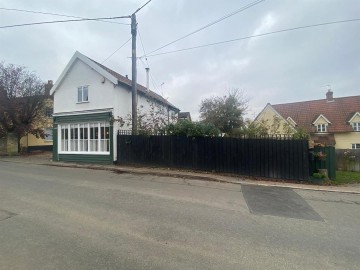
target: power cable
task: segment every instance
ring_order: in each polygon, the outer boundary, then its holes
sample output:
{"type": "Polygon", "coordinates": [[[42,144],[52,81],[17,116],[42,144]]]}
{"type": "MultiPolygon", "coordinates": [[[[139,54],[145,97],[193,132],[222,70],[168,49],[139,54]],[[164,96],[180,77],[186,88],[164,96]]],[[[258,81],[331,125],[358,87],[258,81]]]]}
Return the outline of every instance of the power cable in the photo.
{"type": "Polygon", "coordinates": [[[266,1],[264,0],[258,0],[254,2],[253,2],[234,11],[230,13],[225,15],[218,19],[198,29],[191,32],[190,33],[160,47],[150,52],[149,54],[153,54],[153,53],[158,51],[181,40],[186,38],[205,29],[218,23],[234,15],[244,11],[260,3],[266,1]]]}
{"type": "Polygon", "coordinates": [[[317,27],[336,24],[354,22],[360,21],[360,18],[356,19],[353,19],[337,21],[322,23],[309,25],[290,28],[274,31],[261,34],[253,35],[234,39],[223,41],[211,43],[206,44],[177,50],[160,53],[154,54],[148,54],[147,57],[151,57],[161,55],[168,54],[185,51],[195,49],[201,48],[228,43],[258,37],[274,34],[291,31],[303,29],[308,28],[317,27]]]}
{"type": "Polygon", "coordinates": [[[131,36],[129,39],[118,48],[104,60],[100,63],[102,64],[108,60],[110,58],[118,51],[128,43],[132,38],[131,36]]]}
{"type": "Polygon", "coordinates": [[[49,24],[62,23],[75,22],[86,21],[90,21],[109,20],[125,18],[131,18],[128,16],[118,16],[116,17],[110,17],[92,18],[74,19],[66,20],[48,21],[41,22],[29,23],[20,24],[10,25],[0,26],[0,29],[9,28],[19,27],[37,25],[49,24]]]}
{"type": "MultiPolygon", "coordinates": [[[[150,68],[150,65],[148,60],[146,56],[146,53],[142,39],[139,27],[138,29],[138,32],[140,40],[141,45],[143,50],[144,56],[145,54],[145,59],[147,64],[147,68],[150,68]]],[[[158,85],[152,74],[153,73],[152,70],[149,74],[153,85],[157,92],[159,92],[158,85]]],[[[140,56],[139,60],[140,59],[145,68],[146,68],[145,64],[140,56]]]]}
{"type": "Polygon", "coordinates": [[[133,14],[135,14],[143,8],[153,0],[150,0],[147,2],[142,6],[136,10],[133,14]]]}
{"type": "MultiPolygon", "coordinates": [[[[13,11],[29,13],[46,15],[50,15],[62,17],[73,18],[81,19],[85,19],[87,18],[76,16],[68,15],[56,13],[46,12],[37,11],[20,9],[10,8],[4,8],[0,7],[0,10],[13,11]]],[[[110,23],[126,25],[131,25],[127,23],[113,22],[113,21],[97,20],[103,22],[110,23]]]]}
{"type": "Polygon", "coordinates": [[[142,38],[141,36],[139,26],[138,28],[138,32],[140,40],[141,45],[143,50],[144,56],[147,63],[148,68],[149,67],[148,58],[147,60],[146,54],[143,43],[142,38]]]}

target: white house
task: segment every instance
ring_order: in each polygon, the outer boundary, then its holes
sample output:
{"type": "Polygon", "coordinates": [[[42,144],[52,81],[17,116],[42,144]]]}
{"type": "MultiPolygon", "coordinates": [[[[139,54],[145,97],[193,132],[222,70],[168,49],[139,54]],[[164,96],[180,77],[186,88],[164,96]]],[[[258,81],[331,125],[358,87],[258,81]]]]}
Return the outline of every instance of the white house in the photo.
{"type": "MultiPolygon", "coordinates": [[[[71,161],[105,163],[111,163],[117,159],[116,137],[119,129],[132,129],[126,122],[132,110],[131,80],[102,65],[80,53],[76,52],[71,59],[50,91],[54,96],[54,108],[53,159],[57,161],[71,161]],[[121,125],[119,121],[113,121],[119,119],[125,120],[125,125],[121,125]]],[[[145,114],[154,104],[163,111],[168,123],[180,110],[157,94],[138,84],[138,106],[145,114]]]]}

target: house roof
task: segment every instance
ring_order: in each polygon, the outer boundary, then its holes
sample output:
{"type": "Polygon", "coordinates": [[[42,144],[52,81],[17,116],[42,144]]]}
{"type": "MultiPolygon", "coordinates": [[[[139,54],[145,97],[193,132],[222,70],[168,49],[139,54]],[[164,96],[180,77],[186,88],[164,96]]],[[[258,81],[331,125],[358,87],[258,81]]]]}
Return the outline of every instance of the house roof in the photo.
{"type": "MultiPolygon", "coordinates": [[[[52,88],[50,93],[53,94],[57,89],[71,67],[75,60],[79,59],[91,67],[96,71],[115,84],[121,84],[131,88],[132,81],[126,77],[120,74],[101,64],[77,51],[73,56],[56,82],[52,88]]],[[[149,90],[145,87],[140,84],[137,84],[137,89],[139,93],[143,95],[154,99],[180,112],[180,110],[164,98],[149,89],[149,90]]]]}
{"type": "Polygon", "coordinates": [[[313,122],[322,114],[330,123],[328,127],[328,132],[345,132],[352,131],[352,128],[348,121],[352,118],[353,115],[360,111],[360,96],[352,96],[348,97],[334,98],[331,102],[326,99],[299,102],[282,104],[271,105],[279,114],[285,118],[291,117],[296,122],[298,127],[302,127],[309,132],[313,131],[313,122]]]}
{"type": "Polygon", "coordinates": [[[187,118],[191,118],[190,113],[191,112],[179,112],[178,115],[178,117],[182,119],[187,118]]]}

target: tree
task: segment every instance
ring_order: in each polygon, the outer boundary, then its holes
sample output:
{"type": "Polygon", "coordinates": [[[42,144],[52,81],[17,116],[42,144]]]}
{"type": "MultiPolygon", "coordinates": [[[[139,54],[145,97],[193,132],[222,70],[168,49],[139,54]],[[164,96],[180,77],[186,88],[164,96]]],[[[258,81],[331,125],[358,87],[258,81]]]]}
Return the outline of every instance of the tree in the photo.
{"type": "Polygon", "coordinates": [[[231,138],[231,136],[235,137],[240,136],[244,136],[250,138],[261,136],[265,136],[268,135],[269,129],[267,125],[267,121],[264,120],[260,121],[252,121],[248,118],[245,122],[244,126],[241,128],[237,128],[233,129],[229,135],[231,138]]]}
{"type": "Polygon", "coordinates": [[[248,100],[244,96],[242,92],[237,89],[234,89],[224,96],[220,97],[213,97],[202,100],[200,107],[200,118],[202,122],[207,123],[212,123],[216,127],[223,133],[230,133],[232,129],[242,127],[244,123],[243,117],[246,110],[247,110],[248,100]]]}
{"type": "Polygon", "coordinates": [[[44,94],[44,84],[35,73],[29,71],[24,67],[11,64],[6,65],[2,62],[0,62],[0,133],[6,134],[11,133],[16,133],[19,142],[21,137],[29,133],[34,135],[37,137],[44,137],[44,131],[38,127],[44,115],[44,103],[47,97],[44,94]]]}

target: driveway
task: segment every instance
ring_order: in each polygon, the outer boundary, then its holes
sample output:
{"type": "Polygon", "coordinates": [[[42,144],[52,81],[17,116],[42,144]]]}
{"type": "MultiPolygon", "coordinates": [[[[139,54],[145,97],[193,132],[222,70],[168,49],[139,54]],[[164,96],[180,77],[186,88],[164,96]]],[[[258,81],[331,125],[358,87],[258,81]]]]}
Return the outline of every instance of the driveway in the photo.
{"type": "Polygon", "coordinates": [[[75,168],[62,168],[0,161],[0,269],[358,269],[360,249],[360,196],[355,194],[298,190],[287,188],[226,184],[174,178],[109,172],[75,168]]]}

